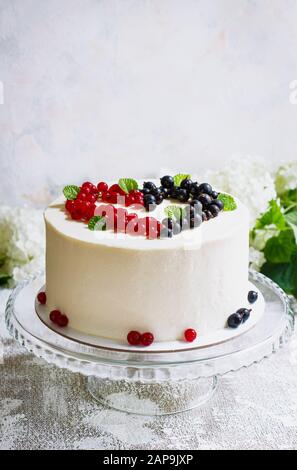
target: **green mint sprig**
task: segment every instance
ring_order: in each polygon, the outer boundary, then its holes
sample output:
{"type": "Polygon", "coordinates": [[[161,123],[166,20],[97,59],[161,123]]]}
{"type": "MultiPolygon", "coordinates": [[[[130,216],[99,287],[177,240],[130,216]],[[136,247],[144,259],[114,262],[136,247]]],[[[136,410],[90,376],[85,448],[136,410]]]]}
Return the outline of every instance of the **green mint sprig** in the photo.
{"type": "Polygon", "coordinates": [[[190,179],[191,177],[191,175],[189,174],[178,174],[173,177],[175,187],[176,186],[180,186],[181,182],[185,179],[190,179]]]}
{"type": "Polygon", "coordinates": [[[130,191],[139,189],[138,188],[138,184],[136,180],[129,178],[120,178],[118,184],[123,191],[128,194],[130,191]]]}
{"type": "Polygon", "coordinates": [[[67,200],[74,200],[76,199],[79,192],[80,192],[80,188],[78,186],[74,185],[68,185],[64,187],[63,191],[64,195],[67,200]]]}
{"type": "Polygon", "coordinates": [[[220,193],[218,197],[219,200],[223,202],[224,206],[224,211],[233,211],[237,209],[237,205],[235,199],[230,195],[224,193],[220,193]]]}
{"type": "Polygon", "coordinates": [[[89,221],[88,226],[89,230],[96,231],[105,231],[106,229],[106,220],[104,216],[93,216],[89,221]]]}

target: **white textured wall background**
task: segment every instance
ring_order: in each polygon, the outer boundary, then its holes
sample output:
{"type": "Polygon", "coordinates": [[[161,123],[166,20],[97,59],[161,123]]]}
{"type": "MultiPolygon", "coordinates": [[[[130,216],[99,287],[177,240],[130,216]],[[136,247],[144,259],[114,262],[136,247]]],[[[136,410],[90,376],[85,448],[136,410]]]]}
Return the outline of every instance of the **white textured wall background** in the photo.
{"type": "Polygon", "coordinates": [[[289,103],[289,83],[297,77],[296,57],[297,35],[297,0],[29,0],[0,0],[0,76],[4,89],[4,103],[0,105],[0,200],[18,201],[28,197],[43,200],[47,187],[77,180],[88,175],[96,178],[111,178],[115,176],[147,176],[157,173],[161,166],[197,171],[206,167],[214,167],[234,153],[257,154],[274,161],[296,157],[297,131],[297,107],[289,103]]]}

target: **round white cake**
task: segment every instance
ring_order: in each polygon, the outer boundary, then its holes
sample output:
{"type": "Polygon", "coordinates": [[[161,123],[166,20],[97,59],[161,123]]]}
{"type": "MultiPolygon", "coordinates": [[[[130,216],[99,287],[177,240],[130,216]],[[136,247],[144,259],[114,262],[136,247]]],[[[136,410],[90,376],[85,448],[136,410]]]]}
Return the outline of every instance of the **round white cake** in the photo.
{"type": "MultiPolygon", "coordinates": [[[[181,339],[187,328],[195,329],[198,335],[205,335],[225,327],[229,316],[246,303],[248,288],[249,217],[247,208],[236,198],[237,209],[229,212],[222,211],[219,216],[207,221],[197,228],[183,232],[169,239],[149,239],[145,237],[107,231],[91,231],[86,224],[69,218],[65,209],[65,198],[61,197],[48,207],[45,213],[46,233],[46,306],[48,312],[57,309],[67,315],[70,327],[87,334],[124,341],[129,331],[152,332],[156,341],[170,341],[181,339]]],[[[164,208],[171,202],[164,200],[150,215],[161,221],[164,216],[164,208]]],[[[127,210],[145,217],[145,209],[128,208],[127,210]]]]}

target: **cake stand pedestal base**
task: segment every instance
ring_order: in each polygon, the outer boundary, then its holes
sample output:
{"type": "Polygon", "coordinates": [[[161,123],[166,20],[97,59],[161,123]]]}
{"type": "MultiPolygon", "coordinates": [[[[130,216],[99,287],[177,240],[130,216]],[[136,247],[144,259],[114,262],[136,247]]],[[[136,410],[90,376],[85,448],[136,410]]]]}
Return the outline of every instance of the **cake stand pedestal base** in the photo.
{"type": "Polygon", "coordinates": [[[101,404],[117,410],[135,414],[150,416],[173,414],[190,410],[200,406],[207,402],[212,396],[216,390],[218,383],[218,377],[213,377],[171,382],[153,383],[129,382],[124,380],[116,381],[91,377],[87,377],[87,388],[92,397],[101,404]]]}

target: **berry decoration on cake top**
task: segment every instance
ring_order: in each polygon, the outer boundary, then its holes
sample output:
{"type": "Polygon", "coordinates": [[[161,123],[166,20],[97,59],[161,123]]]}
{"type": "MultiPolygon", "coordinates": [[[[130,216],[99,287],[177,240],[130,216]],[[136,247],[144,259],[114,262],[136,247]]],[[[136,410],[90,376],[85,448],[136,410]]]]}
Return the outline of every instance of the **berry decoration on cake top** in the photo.
{"type": "Polygon", "coordinates": [[[178,174],[174,176],[166,175],[161,178],[159,188],[153,181],[145,181],[141,190],[136,180],[129,178],[121,178],[118,183],[110,186],[104,181],[99,182],[96,187],[92,182],[84,182],[81,187],[73,185],[67,185],[63,191],[66,199],[65,208],[73,220],[82,221],[88,224],[90,230],[109,230],[126,233],[130,235],[140,235],[145,236],[149,239],[164,238],[171,238],[185,230],[197,228],[203,223],[218,216],[221,211],[232,211],[236,209],[236,202],[232,196],[214,191],[211,185],[207,183],[200,184],[191,180],[190,174],[178,174]],[[165,200],[176,201],[180,204],[186,204],[185,208],[176,204],[171,204],[164,208],[164,212],[167,217],[161,222],[154,217],[148,216],[141,217],[136,213],[131,214],[124,207],[134,208],[143,211],[151,212],[165,200]],[[98,207],[97,202],[104,203],[98,207]]]}

